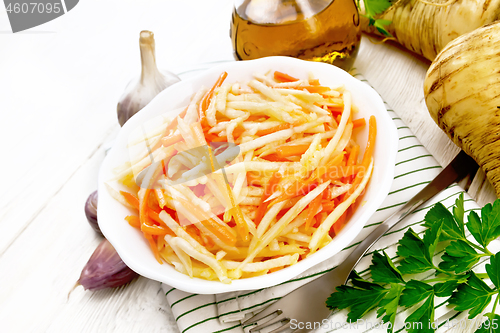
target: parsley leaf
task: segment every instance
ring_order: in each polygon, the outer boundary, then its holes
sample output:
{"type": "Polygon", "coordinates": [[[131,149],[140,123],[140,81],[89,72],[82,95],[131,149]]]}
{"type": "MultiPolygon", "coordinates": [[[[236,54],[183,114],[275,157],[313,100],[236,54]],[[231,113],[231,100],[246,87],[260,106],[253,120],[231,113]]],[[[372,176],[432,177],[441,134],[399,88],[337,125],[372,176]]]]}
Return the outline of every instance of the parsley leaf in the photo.
{"type": "Polygon", "coordinates": [[[485,247],[493,240],[500,236],[500,201],[497,200],[493,205],[488,204],[482,208],[481,213],[481,221],[479,218],[478,214],[474,211],[469,214],[468,219],[467,228],[471,233],[478,243],[485,247]]]}
{"type": "Polygon", "coordinates": [[[400,272],[394,265],[392,261],[387,254],[383,251],[383,255],[378,252],[373,252],[372,263],[370,267],[371,272],[371,276],[374,282],[383,283],[405,283],[400,272]]]}
{"type": "Polygon", "coordinates": [[[420,238],[410,227],[404,235],[404,236],[399,242],[397,252],[398,256],[404,258],[400,263],[399,267],[398,267],[402,274],[413,274],[425,272],[433,267],[432,262],[429,262],[425,254],[426,250],[424,246],[424,242],[420,238]]]}
{"type": "Polygon", "coordinates": [[[434,290],[432,286],[423,282],[415,280],[410,280],[407,284],[400,298],[400,305],[409,308],[414,306],[424,300],[427,300],[415,310],[411,315],[406,318],[405,322],[409,324],[404,327],[408,327],[407,332],[431,332],[435,331],[428,324],[434,320],[434,290]]]}
{"type": "Polygon", "coordinates": [[[456,199],[455,204],[453,207],[453,214],[455,218],[455,220],[459,222],[462,226],[464,222],[464,216],[465,212],[464,207],[464,196],[462,192],[459,196],[460,197],[456,199]]]}
{"type": "Polygon", "coordinates": [[[405,327],[408,327],[407,330],[408,333],[419,332],[417,333],[430,332],[434,332],[434,330],[430,324],[430,323],[434,322],[434,294],[428,296],[427,300],[414,311],[411,315],[406,318],[405,323],[405,327]]]}
{"type": "Polygon", "coordinates": [[[380,301],[379,305],[380,307],[377,312],[377,317],[383,316],[382,321],[383,319],[384,323],[390,322],[392,324],[388,328],[388,333],[393,332],[396,314],[397,314],[397,310],[401,294],[404,288],[404,286],[395,283],[391,283],[389,291],[384,298],[380,301]]]}
{"type": "Polygon", "coordinates": [[[439,241],[463,239],[465,241],[465,231],[463,222],[457,221],[453,215],[447,210],[445,206],[440,203],[436,203],[428,212],[425,217],[425,222],[424,226],[428,228],[432,228],[435,223],[438,223],[442,220],[443,223],[442,230],[439,241]]]}
{"type": "Polygon", "coordinates": [[[496,200],[492,206],[492,204],[488,204],[483,207],[481,211],[481,216],[483,229],[483,233],[485,241],[485,246],[495,239],[500,236],[500,201],[496,200]]]}
{"type": "Polygon", "coordinates": [[[443,221],[441,220],[433,224],[431,228],[426,230],[423,240],[410,228],[408,230],[399,242],[397,253],[400,257],[405,258],[401,262],[399,268],[402,274],[412,274],[421,273],[429,270],[435,268],[432,259],[441,233],[443,221]]]}
{"type": "Polygon", "coordinates": [[[487,320],[481,324],[481,327],[476,330],[475,333],[499,333],[500,331],[500,315],[491,313],[485,315],[489,318],[487,320]]]}
{"type": "Polygon", "coordinates": [[[425,246],[427,250],[425,254],[426,254],[428,260],[432,263],[432,258],[436,249],[442,231],[443,225],[442,221],[434,224],[431,228],[427,229],[425,233],[424,234],[423,241],[425,246]]]}
{"type": "Polygon", "coordinates": [[[451,280],[449,281],[437,283],[433,286],[434,292],[435,295],[439,297],[447,297],[451,296],[453,292],[457,287],[459,285],[459,281],[457,280],[451,280]]]}
{"type": "Polygon", "coordinates": [[[482,312],[490,302],[492,297],[496,292],[489,287],[486,283],[476,276],[474,272],[469,272],[469,276],[467,280],[467,283],[459,285],[456,292],[449,298],[448,302],[453,305],[456,305],[454,311],[462,311],[469,310],[469,319],[471,319],[482,312]]]}
{"type": "Polygon", "coordinates": [[[411,280],[407,283],[400,300],[400,305],[408,308],[414,306],[428,297],[434,294],[434,290],[432,286],[426,283],[419,281],[415,280],[411,280]]]}
{"type": "Polygon", "coordinates": [[[466,226],[469,231],[478,243],[484,246],[484,240],[482,236],[482,225],[481,220],[479,216],[475,211],[471,211],[471,212],[468,216],[468,222],[466,226]]]}
{"type": "Polygon", "coordinates": [[[500,292],[500,252],[490,257],[490,264],[486,264],[485,268],[488,275],[490,279],[495,286],[500,292]]]}
{"type": "Polygon", "coordinates": [[[373,25],[379,32],[388,37],[392,37],[392,35],[386,30],[385,26],[391,25],[392,21],[381,19],[377,19],[373,21],[373,25]]]}
{"type": "Polygon", "coordinates": [[[364,0],[365,10],[366,15],[373,18],[375,16],[382,13],[391,6],[391,1],[389,0],[364,0]]]}
{"type": "Polygon", "coordinates": [[[457,241],[453,241],[446,247],[446,251],[442,258],[443,261],[439,264],[439,268],[446,271],[453,271],[458,274],[469,270],[481,259],[481,255],[477,253],[475,249],[473,248],[463,240],[459,240],[457,241]]]}
{"type": "Polygon", "coordinates": [[[392,35],[386,30],[385,26],[386,26],[392,23],[391,21],[382,19],[376,19],[375,17],[380,14],[381,14],[385,11],[392,5],[391,0],[363,0],[364,4],[365,12],[365,16],[369,21],[369,25],[373,25],[379,32],[388,37],[392,37],[392,35]]]}
{"type": "Polygon", "coordinates": [[[370,282],[357,277],[353,280],[353,284],[356,283],[355,287],[344,285],[336,288],[337,292],[333,293],[326,301],[327,307],[331,309],[340,308],[338,309],[351,308],[348,317],[348,321],[356,321],[362,317],[371,310],[376,308],[379,303],[390,290],[385,289],[378,284],[370,282]]]}

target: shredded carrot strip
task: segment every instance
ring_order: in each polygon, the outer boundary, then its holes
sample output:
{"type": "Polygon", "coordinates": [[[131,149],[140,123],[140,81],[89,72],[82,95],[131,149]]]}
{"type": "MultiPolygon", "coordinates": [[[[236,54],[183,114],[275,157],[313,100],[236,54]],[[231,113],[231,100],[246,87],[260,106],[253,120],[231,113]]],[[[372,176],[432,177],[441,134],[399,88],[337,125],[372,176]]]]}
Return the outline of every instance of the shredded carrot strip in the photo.
{"type": "Polygon", "coordinates": [[[274,202],[280,202],[287,199],[291,199],[292,198],[300,195],[304,196],[318,186],[318,182],[316,181],[312,181],[309,179],[304,181],[302,180],[298,180],[293,183],[285,192],[286,193],[281,194],[274,202]],[[296,189],[295,191],[293,190],[296,189]]]}
{"type": "Polygon", "coordinates": [[[352,148],[347,161],[347,166],[352,166],[356,164],[357,164],[357,160],[359,152],[359,145],[356,145],[352,148]]]}
{"type": "Polygon", "coordinates": [[[200,102],[199,107],[199,121],[201,122],[202,126],[202,127],[206,127],[206,117],[205,113],[208,108],[211,99],[216,88],[220,87],[228,75],[227,72],[223,72],[219,77],[215,84],[214,85],[204,96],[200,102]]]}
{"type": "Polygon", "coordinates": [[[248,184],[253,186],[257,185],[261,185],[262,183],[262,181],[260,177],[249,172],[247,172],[247,180],[248,184]]]}
{"type": "Polygon", "coordinates": [[[322,201],[322,196],[321,194],[314,198],[309,205],[309,209],[307,217],[305,224],[305,230],[307,231],[311,225],[322,201]]]}
{"type": "Polygon", "coordinates": [[[346,166],[336,165],[338,166],[333,166],[329,167],[325,173],[321,176],[321,179],[326,180],[333,180],[351,176],[365,170],[362,166],[356,166],[352,165],[350,166],[346,166]]]}
{"type": "Polygon", "coordinates": [[[290,162],[290,160],[284,157],[281,157],[276,154],[272,154],[262,157],[262,159],[273,162],[290,162]]]}
{"type": "Polygon", "coordinates": [[[158,249],[152,234],[150,232],[148,223],[149,217],[148,210],[148,206],[149,198],[151,193],[151,189],[146,189],[144,197],[142,201],[140,201],[139,210],[139,216],[141,224],[141,230],[148,241],[155,257],[160,264],[164,264],[160,257],[158,249]]]}
{"type": "Polygon", "coordinates": [[[322,212],[325,212],[330,213],[335,207],[336,206],[335,201],[331,200],[323,200],[321,204],[322,206],[322,212]]]}
{"type": "Polygon", "coordinates": [[[345,224],[347,215],[350,209],[350,206],[339,218],[332,226],[330,230],[331,233],[333,231],[335,234],[336,235],[338,234],[345,224]]]}
{"type": "Polygon", "coordinates": [[[309,79],[308,81],[310,85],[320,85],[319,79],[309,79]]]}
{"type": "Polygon", "coordinates": [[[141,226],[140,221],[138,216],[132,215],[128,215],[130,216],[126,216],[125,219],[130,225],[136,228],[140,229],[141,226]]]}
{"type": "Polygon", "coordinates": [[[257,131],[256,134],[256,135],[261,136],[267,135],[278,131],[290,128],[291,125],[289,124],[280,124],[280,125],[267,129],[257,131]]]}
{"type": "Polygon", "coordinates": [[[266,185],[264,191],[264,192],[261,198],[260,204],[258,207],[255,219],[255,224],[258,225],[264,216],[267,209],[269,203],[264,201],[271,196],[274,191],[274,189],[279,182],[281,178],[281,174],[277,172],[275,172],[271,177],[269,181],[266,185]]]}
{"type": "Polygon", "coordinates": [[[186,231],[186,232],[200,244],[205,246],[206,244],[202,237],[200,235],[200,231],[193,225],[187,225],[182,228],[186,231]]]}
{"type": "Polygon", "coordinates": [[[151,191],[151,189],[147,189],[146,188],[144,197],[142,201],[141,203],[140,201],[139,211],[140,215],[139,215],[141,222],[141,224],[145,223],[147,214],[147,210],[148,206],[149,195],[151,191]]]}
{"type": "Polygon", "coordinates": [[[361,128],[365,126],[366,124],[366,120],[364,118],[360,118],[358,119],[357,119],[353,121],[352,120],[353,126],[353,128],[361,128]]]}
{"type": "Polygon", "coordinates": [[[159,213],[155,211],[150,209],[149,211],[148,209],[148,217],[155,222],[157,226],[161,227],[162,229],[166,230],[166,234],[171,234],[169,235],[175,236],[175,233],[163,222],[159,216],[159,213]]]}
{"type": "Polygon", "coordinates": [[[233,132],[233,137],[236,138],[240,137],[245,131],[245,129],[243,127],[239,126],[235,128],[233,132]]]}
{"type": "MultiPolygon", "coordinates": [[[[227,142],[227,136],[222,136],[220,137],[216,135],[208,133],[205,133],[205,138],[207,142],[227,142]]],[[[237,126],[233,132],[233,137],[236,139],[242,135],[245,130],[245,129],[237,126]]]]}
{"type": "Polygon", "coordinates": [[[227,141],[227,137],[225,136],[220,137],[216,135],[212,134],[205,134],[205,138],[207,142],[225,142],[227,141]]]}
{"type": "Polygon", "coordinates": [[[231,245],[231,246],[236,244],[236,239],[233,234],[232,234],[226,229],[219,226],[217,222],[216,223],[213,219],[209,219],[201,222],[204,226],[218,238],[224,242],[226,244],[231,245]]]}
{"type": "MultiPolygon", "coordinates": [[[[148,240],[155,255],[158,258],[155,251],[158,251],[158,248],[152,235],[165,235],[170,232],[165,228],[167,227],[152,225],[151,223],[147,223],[151,220],[161,225],[161,224],[165,225],[158,215],[158,213],[153,210],[149,208],[149,198],[151,193],[151,189],[146,189],[146,192],[144,196],[144,199],[141,203],[139,212],[139,216],[141,224],[141,230],[144,235],[148,240]],[[154,242],[154,247],[150,244],[154,242]]],[[[160,259],[159,262],[163,263],[160,259]]]]}
{"type": "MultiPolygon", "coordinates": [[[[217,237],[222,241],[228,245],[233,246],[236,241],[230,231],[228,226],[219,224],[211,218],[207,218],[208,217],[207,213],[203,212],[199,207],[189,202],[182,200],[183,205],[197,216],[206,218],[206,220],[200,222],[208,229],[217,237]]],[[[195,223],[194,225],[202,232],[204,232],[195,223]]]]}
{"type": "Polygon", "coordinates": [[[277,71],[275,71],[274,74],[274,79],[279,82],[293,82],[298,81],[298,79],[289,75],[288,74],[277,71]]]}
{"type": "Polygon", "coordinates": [[[303,89],[305,88],[308,92],[313,93],[317,93],[321,94],[331,90],[329,87],[322,86],[316,85],[312,86],[308,86],[302,87],[299,88],[303,89]]]}
{"type": "Polygon", "coordinates": [[[343,160],[344,154],[345,153],[341,153],[334,158],[324,167],[316,169],[310,177],[309,179],[313,180],[315,179],[322,178],[324,174],[328,172],[330,168],[336,166],[340,165],[343,160]]]}
{"type": "MultiPolygon", "coordinates": [[[[332,113],[333,117],[335,118],[336,115],[340,115],[343,111],[343,105],[339,105],[341,106],[328,106],[328,110],[332,113]]],[[[338,122],[337,123],[338,125],[338,122]]]]}
{"type": "Polygon", "coordinates": [[[151,248],[156,259],[160,264],[163,264],[163,262],[160,256],[158,249],[158,247],[152,235],[148,233],[144,233],[144,234],[150,245],[150,249],[151,248]]]}
{"type": "Polygon", "coordinates": [[[248,121],[252,122],[259,121],[257,122],[262,122],[268,119],[269,119],[269,117],[265,115],[250,115],[247,120],[248,121]]]}
{"type": "Polygon", "coordinates": [[[285,157],[301,155],[306,152],[310,145],[304,144],[306,145],[296,145],[284,146],[276,148],[276,153],[278,157],[285,157]]]}
{"type": "Polygon", "coordinates": [[[176,236],[168,230],[159,226],[153,225],[142,224],[141,226],[141,230],[145,233],[152,235],[163,236],[170,234],[173,236],[176,236]]]}
{"type": "Polygon", "coordinates": [[[134,195],[128,192],[122,191],[120,191],[120,195],[121,193],[122,195],[128,203],[137,209],[139,209],[139,199],[134,195]]]}
{"type": "Polygon", "coordinates": [[[353,185],[345,194],[346,197],[350,196],[361,182],[364,175],[364,171],[367,170],[372,158],[377,131],[376,124],[376,118],[372,115],[369,120],[369,131],[367,145],[364,153],[362,163],[361,161],[362,172],[358,172],[354,180],[353,185]]]}

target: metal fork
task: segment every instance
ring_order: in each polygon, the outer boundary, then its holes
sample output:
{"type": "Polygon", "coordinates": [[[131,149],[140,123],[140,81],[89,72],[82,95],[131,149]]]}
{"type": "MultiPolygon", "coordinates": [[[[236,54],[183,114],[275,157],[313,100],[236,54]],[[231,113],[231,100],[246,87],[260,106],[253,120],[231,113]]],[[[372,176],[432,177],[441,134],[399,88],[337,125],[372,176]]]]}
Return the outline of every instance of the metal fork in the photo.
{"type": "Polygon", "coordinates": [[[424,203],[454,182],[459,180],[470,174],[472,177],[479,167],[473,159],[461,151],[449,165],[429,184],[405,204],[402,208],[387,219],[361,242],[349,255],[344,262],[331,271],[291,292],[256,315],[243,322],[243,326],[258,324],[249,331],[253,333],[271,325],[282,325],[269,333],[281,332],[285,330],[294,330],[294,332],[307,332],[306,323],[311,327],[321,327],[323,319],[327,319],[331,312],[325,304],[326,299],[335,291],[336,287],[345,284],[351,272],[363,256],[380,237],[424,203]]]}

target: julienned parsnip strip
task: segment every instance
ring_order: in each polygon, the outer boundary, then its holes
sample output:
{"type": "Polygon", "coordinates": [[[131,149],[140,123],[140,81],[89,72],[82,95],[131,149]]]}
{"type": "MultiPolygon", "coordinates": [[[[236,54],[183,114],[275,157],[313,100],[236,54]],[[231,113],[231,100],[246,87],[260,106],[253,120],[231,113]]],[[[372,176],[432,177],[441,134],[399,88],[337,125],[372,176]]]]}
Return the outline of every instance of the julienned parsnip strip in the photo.
{"type": "Polygon", "coordinates": [[[252,141],[240,145],[240,149],[243,154],[249,151],[254,150],[268,144],[281,140],[285,140],[291,137],[294,133],[294,129],[286,129],[266,135],[252,141]]]}
{"type": "Polygon", "coordinates": [[[289,201],[285,200],[283,201],[278,203],[274,205],[269,209],[267,211],[257,227],[257,238],[261,238],[267,230],[267,229],[271,223],[276,217],[278,213],[282,210],[287,203],[289,201]]]}
{"type": "Polygon", "coordinates": [[[211,268],[212,268],[217,275],[220,281],[224,283],[230,283],[230,281],[227,277],[227,272],[225,268],[221,265],[219,261],[205,254],[199,252],[193,247],[185,240],[179,237],[174,237],[171,241],[182,250],[187,254],[195,259],[204,263],[211,268]]]}
{"type": "Polygon", "coordinates": [[[188,106],[188,108],[184,120],[188,125],[193,123],[197,121],[198,119],[198,105],[206,92],[206,88],[202,88],[196,93],[188,106]]]}
{"type": "Polygon", "coordinates": [[[177,236],[182,238],[188,242],[191,246],[201,253],[211,256],[216,257],[204,247],[200,244],[185,231],[185,229],[180,226],[177,221],[174,220],[169,214],[163,211],[158,215],[166,224],[177,236]]]}
{"type": "Polygon", "coordinates": [[[305,124],[299,125],[289,129],[280,130],[276,132],[269,134],[263,136],[251,141],[240,145],[240,149],[242,153],[244,153],[273,143],[279,141],[289,139],[292,135],[302,133],[309,129],[313,128],[317,126],[327,119],[324,118],[318,118],[314,121],[306,122],[305,124]]]}
{"type": "MultiPolygon", "coordinates": [[[[271,259],[264,261],[246,264],[242,269],[243,272],[256,272],[261,271],[266,269],[270,269],[283,266],[291,265],[297,262],[299,257],[299,253],[295,253],[292,255],[285,255],[278,258],[271,259]]],[[[227,269],[231,269],[236,270],[241,263],[235,261],[223,260],[222,263],[227,269]]]]}
{"type": "Polygon", "coordinates": [[[330,181],[327,181],[316,188],[310,192],[301,199],[280,219],[263,235],[262,239],[257,241],[257,245],[253,252],[249,254],[247,258],[241,263],[240,268],[242,268],[249,262],[264,248],[275,238],[279,235],[284,228],[295,218],[299,215],[302,210],[317,196],[321,194],[326,187],[330,184],[330,181]]]}
{"type": "Polygon", "coordinates": [[[338,143],[341,138],[343,133],[351,114],[351,97],[350,93],[346,91],[343,96],[344,102],[344,107],[341,119],[336,132],[333,138],[329,142],[325,149],[323,158],[320,162],[320,166],[326,165],[328,161],[332,155],[338,143]]]}
{"type": "Polygon", "coordinates": [[[193,269],[191,259],[191,257],[178,246],[176,241],[173,241],[174,237],[170,236],[171,235],[166,235],[165,237],[165,241],[169,244],[179,259],[184,266],[187,272],[190,277],[193,277],[193,269]]]}
{"type": "Polygon", "coordinates": [[[373,160],[372,160],[360,184],[350,196],[343,202],[336,207],[321,224],[318,228],[313,234],[312,238],[309,244],[310,251],[316,251],[323,237],[327,235],[329,230],[333,225],[355,201],[362,192],[366,186],[371,176],[373,168],[373,160]]]}

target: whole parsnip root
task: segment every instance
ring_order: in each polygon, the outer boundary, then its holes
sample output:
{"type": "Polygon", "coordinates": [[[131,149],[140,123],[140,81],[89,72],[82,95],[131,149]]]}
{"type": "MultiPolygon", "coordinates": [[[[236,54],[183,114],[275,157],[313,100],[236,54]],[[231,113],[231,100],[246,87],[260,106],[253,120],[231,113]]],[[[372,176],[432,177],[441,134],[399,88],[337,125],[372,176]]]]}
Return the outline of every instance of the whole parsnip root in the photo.
{"type": "Polygon", "coordinates": [[[428,70],[424,84],[424,91],[427,107],[432,117],[441,129],[445,131],[451,139],[467,153],[472,156],[483,169],[496,191],[498,198],[500,196],[500,27],[500,22],[485,26],[465,35],[459,37],[446,46],[436,58],[428,70]]]}
{"type": "MultiPolygon", "coordinates": [[[[375,19],[380,19],[392,21],[385,29],[404,47],[432,61],[441,50],[451,41],[460,36],[484,25],[491,23],[500,18],[500,0],[393,0],[393,5],[381,14],[375,16],[375,19]]],[[[368,19],[363,18],[361,22],[362,31],[383,36],[374,26],[368,26],[368,19]]],[[[362,13],[364,9],[360,8],[362,13]]]]}

